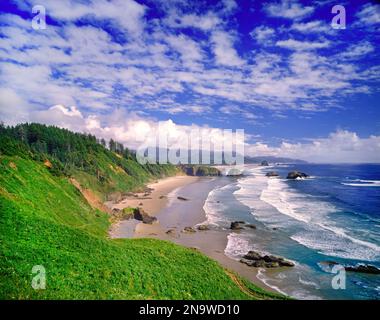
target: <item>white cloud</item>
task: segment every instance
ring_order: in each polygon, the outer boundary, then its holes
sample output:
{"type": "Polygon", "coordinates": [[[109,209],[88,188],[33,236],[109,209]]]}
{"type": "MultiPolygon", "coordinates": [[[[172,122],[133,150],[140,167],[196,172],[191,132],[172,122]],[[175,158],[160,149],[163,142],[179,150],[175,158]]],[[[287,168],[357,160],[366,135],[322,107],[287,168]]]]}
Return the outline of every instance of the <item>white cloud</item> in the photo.
{"type": "Polygon", "coordinates": [[[250,34],[252,37],[256,39],[256,41],[263,44],[270,43],[273,38],[275,34],[275,30],[269,27],[263,26],[258,26],[260,27],[256,27],[250,34]]]}
{"type": "Polygon", "coordinates": [[[326,24],[324,21],[320,20],[315,20],[317,21],[312,21],[305,23],[295,22],[291,27],[292,30],[295,30],[302,33],[310,33],[308,32],[316,33],[329,32],[333,30],[330,25],[326,24]]]}
{"type": "MultiPolygon", "coordinates": [[[[70,0],[62,0],[58,1],[54,0],[46,0],[42,3],[46,9],[49,15],[57,19],[65,21],[75,21],[84,17],[88,17],[98,19],[105,19],[114,20],[132,35],[141,33],[144,26],[142,19],[145,13],[145,7],[132,0],[112,0],[108,1],[104,0],[91,0],[86,3],[70,0]]],[[[32,6],[37,4],[41,5],[41,1],[35,0],[16,0],[20,7],[28,8],[28,12],[32,6]]]]}
{"type": "Polygon", "coordinates": [[[279,2],[267,4],[264,6],[264,10],[272,17],[280,17],[288,19],[300,19],[311,14],[315,9],[311,6],[303,6],[296,1],[290,0],[282,0],[279,2]]]}
{"type": "MultiPolygon", "coordinates": [[[[283,26],[275,29],[272,24],[255,28],[252,34],[258,42],[254,44],[252,51],[246,50],[245,38],[235,30],[234,23],[227,25],[227,13],[222,12],[223,4],[218,4],[215,10],[204,13],[180,10],[184,4],[194,9],[197,5],[179,0],[174,2],[179,8],[174,7],[173,2],[164,1],[167,10],[162,10],[163,17],[151,19],[144,30],[144,19],[149,17],[136,15],[136,24],[140,25],[141,33],[139,38],[124,37],[122,41],[116,42],[117,34],[89,25],[78,26],[74,22],[101,4],[111,7],[90,18],[102,20],[112,15],[112,26],[122,17],[128,19],[121,10],[119,14],[114,13],[116,1],[89,1],[89,8],[84,8],[83,2],[47,0],[47,5],[51,6],[56,20],[67,11],[69,16],[60,18],[59,26],[49,25],[46,30],[36,31],[30,27],[30,21],[15,15],[1,14],[0,86],[8,96],[7,109],[18,110],[17,116],[0,109],[5,121],[13,121],[18,117],[22,122],[28,115],[28,110],[39,110],[55,105],[77,106],[79,111],[110,112],[114,109],[121,108],[140,113],[161,112],[167,115],[186,113],[193,115],[203,115],[226,105],[244,104],[245,113],[231,113],[230,117],[242,117],[245,122],[251,121],[258,107],[284,112],[289,109],[315,111],[328,109],[344,96],[360,92],[371,94],[376,88],[367,81],[378,81],[379,67],[366,65],[359,60],[375,46],[369,42],[371,38],[352,47],[347,43],[341,43],[337,34],[337,41],[299,41],[305,34],[297,34],[300,38],[278,41],[277,45],[296,51],[286,51],[272,46],[279,37],[294,30],[283,26]],[[339,51],[347,51],[348,56],[336,54],[332,55],[330,50],[322,50],[317,54],[315,50],[329,46],[333,49],[336,43],[340,43],[339,51]],[[69,12],[75,6],[79,8],[77,13],[69,12]],[[178,103],[185,97],[186,104],[178,103]],[[56,12],[61,6],[63,11],[56,12]]],[[[317,29],[321,26],[315,23],[292,22],[296,31],[317,29]]],[[[291,11],[305,12],[305,8],[295,2],[286,6],[291,11]]],[[[207,121],[227,119],[226,114],[215,113],[207,121]]],[[[19,1],[19,6],[26,5],[25,10],[30,11],[30,2],[19,1]]],[[[234,11],[233,1],[226,1],[234,11]]],[[[126,27],[120,30],[124,35],[126,27]]]]}
{"type": "Polygon", "coordinates": [[[29,111],[28,104],[22,97],[17,94],[17,92],[9,88],[0,88],[0,117],[1,121],[7,121],[8,124],[14,124],[22,122],[29,120],[27,116],[29,111]]]}
{"type": "Polygon", "coordinates": [[[285,40],[281,40],[276,42],[276,46],[283,47],[288,49],[297,50],[311,50],[325,48],[329,46],[329,42],[327,41],[322,42],[318,42],[300,41],[292,39],[289,39],[285,40]]]}
{"type": "MultiPolygon", "coordinates": [[[[129,113],[122,109],[116,109],[109,114],[101,115],[90,114],[85,115],[74,106],[68,108],[62,105],[57,105],[46,110],[29,112],[29,120],[54,125],[78,132],[87,132],[106,139],[112,138],[133,149],[140,147],[144,143],[153,144],[159,132],[168,136],[170,145],[174,147],[183,146],[191,130],[206,130],[213,141],[220,145],[225,139],[222,129],[193,125],[178,125],[171,120],[163,121],[159,128],[159,123],[153,119],[140,117],[133,113],[129,113]]],[[[370,136],[366,138],[360,138],[356,133],[345,130],[339,130],[324,138],[316,139],[303,143],[282,142],[279,147],[273,147],[263,142],[245,143],[245,154],[251,156],[280,156],[306,160],[311,162],[344,163],[380,162],[380,136],[370,136]]],[[[244,111],[238,107],[223,107],[220,111],[227,114],[244,111]]],[[[8,93],[7,100],[12,93],[8,93]]]]}
{"type": "Polygon", "coordinates": [[[360,22],[365,25],[372,25],[379,24],[380,22],[380,5],[378,4],[374,4],[368,3],[364,5],[363,5],[361,9],[356,15],[359,19],[360,22]]]}
{"type": "Polygon", "coordinates": [[[236,11],[236,10],[238,7],[238,5],[235,0],[222,0],[223,8],[224,6],[223,10],[224,12],[229,13],[236,11]]]}
{"type": "Polygon", "coordinates": [[[225,32],[221,31],[217,31],[212,34],[211,40],[213,44],[213,49],[215,56],[216,62],[221,65],[233,67],[243,66],[244,62],[239,56],[233,45],[234,39],[232,36],[225,32]]]}
{"type": "Polygon", "coordinates": [[[171,36],[166,37],[166,40],[170,45],[173,49],[180,53],[183,64],[187,67],[201,67],[198,63],[202,60],[203,56],[202,51],[200,47],[195,41],[190,38],[183,35],[175,36],[171,35],[171,36]]]}
{"type": "Polygon", "coordinates": [[[216,28],[221,22],[220,18],[214,14],[209,12],[203,15],[189,14],[180,14],[176,11],[172,11],[166,19],[165,22],[167,25],[173,28],[185,28],[190,27],[198,29],[205,31],[210,31],[216,28]]]}
{"type": "MultiPolygon", "coordinates": [[[[219,146],[226,138],[223,133],[222,129],[205,126],[189,125],[179,125],[170,120],[158,122],[153,119],[140,117],[133,113],[129,113],[122,109],[117,109],[107,115],[98,115],[92,114],[85,116],[75,106],[68,108],[59,104],[43,111],[34,112],[29,115],[31,120],[57,126],[78,132],[85,132],[95,134],[98,138],[113,139],[124,144],[130,148],[136,149],[144,144],[156,146],[156,139],[159,135],[168,137],[169,146],[178,148],[183,147],[185,142],[190,134],[191,130],[205,130],[206,135],[219,146]]],[[[239,140],[239,144],[244,142],[239,140]]]]}
{"type": "Polygon", "coordinates": [[[306,160],[310,162],[337,163],[380,163],[380,136],[370,136],[367,138],[361,138],[354,132],[343,130],[339,130],[330,134],[327,138],[317,139],[307,143],[296,143],[282,142],[279,147],[271,147],[264,143],[257,143],[247,147],[246,146],[247,154],[252,156],[259,155],[269,155],[294,158],[306,160]]]}
{"type": "Polygon", "coordinates": [[[372,44],[367,41],[364,41],[357,44],[355,44],[347,48],[347,50],[342,53],[341,57],[350,59],[361,58],[366,55],[374,51],[375,49],[372,45],[372,44]]]}

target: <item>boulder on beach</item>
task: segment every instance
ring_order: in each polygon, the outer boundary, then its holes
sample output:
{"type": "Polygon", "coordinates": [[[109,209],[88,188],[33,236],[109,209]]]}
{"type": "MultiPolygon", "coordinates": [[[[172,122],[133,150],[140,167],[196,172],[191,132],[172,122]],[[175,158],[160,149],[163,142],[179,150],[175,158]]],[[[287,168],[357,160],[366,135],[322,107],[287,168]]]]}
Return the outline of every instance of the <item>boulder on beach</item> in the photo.
{"type": "Polygon", "coordinates": [[[141,208],[135,208],[133,212],[134,218],[135,219],[141,221],[146,224],[151,224],[157,220],[157,218],[151,216],[147,213],[141,208]]]}
{"type": "Polygon", "coordinates": [[[180,200],[185,201],[187,201],[190,200],[181,196],[178,196],[177,199],[180,200]]]}
{"type": "Polygon", "coordinates": [[[271,172],[267,172],[266,175],[268,177],[277,177],[280,175],[278,173],[274,171],[269,171],[271,172]]]}
{"type": "Polygon", "coordinates": [[[287,176],[287,179],[303,179],[308,177],[308,175],[302,172],[296,171],[291,171],[293,172],[289,172],[287,176]]]}
{"type": "Polygon", "coordinates": [[[275,268],[276,267],[293,267],[295,264],[291,261],[285,259],[285,258],[272,255],[263,255],[258,252],[251,250],[239,261],[253,267],[275,268]]]}
{"type": "Polygon", "coordinates": [[[176,234],[176,230],[174,229],[170,229],[166,231],[166,234],[173,236],[177,235],[176,234]]]}
{"type": "Polygon", "coordinates": [[[194,233],[197,231],[193,228],[191,227],[186,227],[181,231],[184,233],[194,233]]]}

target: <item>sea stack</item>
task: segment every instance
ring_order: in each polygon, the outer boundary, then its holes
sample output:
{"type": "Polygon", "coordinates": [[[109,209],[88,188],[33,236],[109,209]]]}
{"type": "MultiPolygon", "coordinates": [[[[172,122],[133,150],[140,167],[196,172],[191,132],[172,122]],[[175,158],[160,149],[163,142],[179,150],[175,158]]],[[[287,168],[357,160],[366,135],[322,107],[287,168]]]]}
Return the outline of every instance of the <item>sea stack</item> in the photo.
{"type": "Polygon", "coordinates": [[[289,172],[287,176],[287,179],[301,179],[306,178],[310,175],[308,175],[302,172],[296,171],[291,171],[293,172],[289,172]]]}

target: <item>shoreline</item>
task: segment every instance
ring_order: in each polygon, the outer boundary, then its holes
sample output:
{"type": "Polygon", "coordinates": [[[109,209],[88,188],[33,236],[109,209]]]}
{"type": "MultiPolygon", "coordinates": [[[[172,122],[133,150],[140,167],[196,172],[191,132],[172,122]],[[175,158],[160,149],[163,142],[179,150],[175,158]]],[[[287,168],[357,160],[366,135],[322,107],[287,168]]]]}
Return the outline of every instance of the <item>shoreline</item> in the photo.
{"type": "Polygon", "coordinates": [[[163,179],[147,185],[150,190],[149,195],[140,193],[138,197],[130,196],[118,203],[113,205],[112,208],[122,209],[128,207],[140,207],[150,215],[154,216],[159,220],[152,224],[144,224],[133,219],[120,221],[113,225],[109,233],[111,238],[152,238],[169,241],[187,247],[196,249],[216,261],[224,267],[237,273],[259,287],[268,291],[278,293],[278,292],[258,278],[259,270],[246,265],[225,255],[224,251],[228,241],[227,237],[231,230],[213,230],[190,232],[183,232],[184,227],[193,227],[206,222],[207,218],[203,207],[210,191],[214,189],[231,183],[231,177],[206,177],[176,176],[163,179]],[[176,197],[182,197],[187,200],[181,200],[176,197]]]}
{"type": "MultiPolygon", "coordinates": [[[[188,176],[184,175],[176,175],[178,176],[169,177],[157,180],[146,185],[147,190],[143,192],[135,192],[127,196],[117,203],[109,201],[104,204],[111,210],[121,210],[128,207],[137,208],[142,208],[147,213],[152,216],[156,216],[159,212],[167,206],[168,202],[168,194],[177,188],[197,181],[199,177],[188,176]]],[[[139,224],[143,225],[143,223],[133,219],[131,220],[121,220],[114,223],[111,227],[109,234],[110,238],[129,238],[133,237],[136,228],[139,224]]]]}

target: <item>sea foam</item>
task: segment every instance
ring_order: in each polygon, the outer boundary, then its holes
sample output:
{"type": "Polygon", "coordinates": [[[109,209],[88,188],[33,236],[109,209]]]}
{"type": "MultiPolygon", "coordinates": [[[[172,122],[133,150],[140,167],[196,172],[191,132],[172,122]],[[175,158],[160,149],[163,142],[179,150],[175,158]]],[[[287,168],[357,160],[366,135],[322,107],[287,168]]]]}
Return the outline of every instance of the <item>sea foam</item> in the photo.
{"type": "MultiPolygon", "coordinates": [[[[334,220],[334,214],[339,213],[339,209],[330,203],[322,200],[323,198],[301,193],[294,189],[288,186],[286,180],[278,178],[271,178],[265,177],[264,169],[260,168],[256,168],[250,171],[254,175],[239,180],[239,184],[240,189],[234,193],[237,199],[252,209],[252,214],[259,220],[271,226],[280,224],[281,227],[295,226],[298,231],[289,234],[290,238],[307,247],[327,255],[350,259],[354,259],[372,261],[377,261],[380,256],[380,247],[372,242],[363,240],[352,235],[350,230],[346,230],[347,226],[343,227],[336,224],[334,220]],[[285,221],[260,205],[254,195],[260,193],[259,199],[263,202],[275,208],[277,212],[289,218],[285,221]]],[[[361,180],[360,182],[365,183],[370,181],[375,183],[380,181],[370,180],[361,180]]]]}

